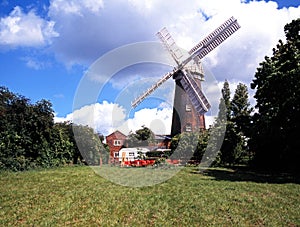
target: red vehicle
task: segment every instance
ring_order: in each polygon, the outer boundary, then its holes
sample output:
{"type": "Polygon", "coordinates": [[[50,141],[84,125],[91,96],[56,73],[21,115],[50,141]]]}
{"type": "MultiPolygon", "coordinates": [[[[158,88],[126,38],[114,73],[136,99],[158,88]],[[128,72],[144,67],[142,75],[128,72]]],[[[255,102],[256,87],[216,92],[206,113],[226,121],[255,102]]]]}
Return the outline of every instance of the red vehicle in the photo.
{"type": "Polygon", "coordinates": [[[138,160],[128,161],[124,161],[123,167],[124,166],[130,167],[128,166],[136,167],[140,167],[151,166],[155,164],[155,159],[143,160],[142,160],[136,159],[138,160]]]}

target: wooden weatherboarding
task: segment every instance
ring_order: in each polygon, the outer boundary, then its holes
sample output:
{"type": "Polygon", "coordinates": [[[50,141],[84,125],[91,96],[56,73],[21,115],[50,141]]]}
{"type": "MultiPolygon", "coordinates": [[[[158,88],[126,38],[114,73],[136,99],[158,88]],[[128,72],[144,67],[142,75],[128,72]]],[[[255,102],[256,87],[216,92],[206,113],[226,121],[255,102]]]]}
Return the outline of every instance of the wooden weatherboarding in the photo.
{"type": "Polygon", "coordinates": [[[176,65],[172,71],[167,73],[147,90],[132,102],[132,107],[134,108],[139,104],[162,84],[170,78],[173,77],[176,83],[174,102],[173,109],[174,107],[173,116],[171,134],[175,135],[184,131],[195,131],[205,127],[204,119],[204,115],[211,107],[201,88],[201,82],[204,78],[204,75],[201,63],[201,59],[227,39],[230,36],[240,28],[240,26],[235,18],[231,17],[215,30],[191,49],[188,53],[188,57],[182,59],[184,56],[172,37],[169,33],[166,28],[164,28],[156,34],[165,48],[170,54],[176,63],[176,65]]]}

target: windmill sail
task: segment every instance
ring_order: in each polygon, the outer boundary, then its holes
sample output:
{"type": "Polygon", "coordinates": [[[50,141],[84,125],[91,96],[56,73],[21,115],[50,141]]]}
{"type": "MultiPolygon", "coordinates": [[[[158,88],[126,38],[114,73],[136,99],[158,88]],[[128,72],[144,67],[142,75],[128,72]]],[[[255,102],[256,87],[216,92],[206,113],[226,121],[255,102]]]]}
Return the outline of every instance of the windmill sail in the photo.
{"type": "Polygon", "coordinates": [[[166,74],[158,81],[154,84],[147,90],[141,95],[137,98],[131,103],[132,107],[134,108],[140,103],[149,95],[161,85],[171,77],[174,73],[174,71],[173,71],[171,72],[170,72],[166,74]]]}
{"type": "Polygon", "coordinates": [[[234,17],[232,17],[226,21],[220,26],[205,38],[189,51],[189,54],[197,56],[201,59],[210,52],[218,46],[223,42],[230,36],[240,28],[240,26],[237,21],[234,17]]]}
{"type": "Polygon", "coordinates": [[[177,45],[176,44],[174,40],[166,28],[164,26],[164,28],[160,30],[157,34],[158,37],[161,41],[164,47],[165,47],[177,64],[181,63],[180,62],[180,59],[183,55],[181,51],[177,45]]]}
{"type": "Polygon", "coordinates": [[[195,109],[199,114],[203,114],[207,112],[210,108],[211,107],[207,99],[203,93],[201,89],[197,84],[195,80],[193,79],[191,75],[184,73],[182,73],[183,75],[180,80],[180,82],[183,88],[187,94],[195,109]]]}

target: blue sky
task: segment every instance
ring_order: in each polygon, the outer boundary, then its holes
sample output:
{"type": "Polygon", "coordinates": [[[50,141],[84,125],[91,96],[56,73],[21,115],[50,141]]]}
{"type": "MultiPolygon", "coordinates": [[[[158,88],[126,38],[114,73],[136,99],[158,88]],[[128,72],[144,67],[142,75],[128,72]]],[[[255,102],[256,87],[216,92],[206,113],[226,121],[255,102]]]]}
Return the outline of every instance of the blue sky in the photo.
{"type": "MultiPolygon", "coordinates": [[[[154,34],[160,29],[166,26],[180,47],[186,49],[192,48],[197,42],[231,16],[236,16],[242,28],[217,49],[207,56],[203,61],[207,74],[212,74],[219,86],[227,78],[231,84],[233,91],[237,83],[242,82],[249,85],[254,75],[258,63],[262,61],[265,55],[269,55],[279,39],[284,39],[283,26],[292,20],[300,17],[300,4],[298,0],[259,1],[221,0],[194,0],[188,5],[179,0],[171,1],[116,0],[112,1],[104,0],[68,1],[58,0],[22,1],[0,0],[0,66],[1,70],[0,85],[8,87],[12,91],[23,95],[29,98],[34,102],[41,99],[46,99],[52,101],[57,120],[74,119],[73,113],[77,108],[78,114],[76,119],[83,124],[88,124],[105,134],[114,130],[125,122],[130,130],[134,130],[144,124],[149,126],[153,122],[163,122],[163,129],[157,126],[157,130],[166,130],[170,128],[172,93],[173,85],[172,81],[168,82],[154,98],[146,101],[135,110],[130,110],[122,105],[121,97],[126,97],[129,101],[169,70],[170,66],[154,63],[141,63],[121,68],[107,81],[103,83],[103,77],[99,74],[97,79],[90,77],[91,66],[98,58],[122,46],[138,42],[158,41],[154,34]],[[91,101],[77,106],[73,104],[81,84],[85,79],[90,81],[91,91],[94,84],[98,88],[100,93],[94,103],[91,101]],[[88,121],[89,111],[98,112],[97,116],[88,121]],[[117,124],[110,123],[116,118],[117,124]],[[162,100],[156,98],[161,96],[162,100]]],[[[90,88],[82,96],[89,97],[90,88]]],[[[211,112],[207,119],[211,119],[216,113],[211,112]]],[[[127,56],[113,61],[123,61],[127,56]]]]}

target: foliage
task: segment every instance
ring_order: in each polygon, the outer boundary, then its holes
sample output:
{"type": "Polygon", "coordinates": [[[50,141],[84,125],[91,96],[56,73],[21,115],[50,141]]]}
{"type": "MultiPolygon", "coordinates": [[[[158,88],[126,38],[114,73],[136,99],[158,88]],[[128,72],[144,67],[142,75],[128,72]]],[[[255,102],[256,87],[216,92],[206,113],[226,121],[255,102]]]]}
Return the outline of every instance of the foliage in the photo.
{"type": "MultiPolygon", "coordinates": [[[[74,126],[70,123],[54,123],[54,114],[51,103],[45,99],[32,104],[29,99],[17,94],[12,93],[6,87],[0,87],[0,169],[7,169],[17,171],[30,169],[40,167],[46,168],[60,165],[81,163],[82,157],[77,146],[73,131],[73,128],[83,128],[80,126],[74,126]]],[[[83,133],[84,139],[84,143],[89,148],[89,152],[96,155],[95,156],[87,155],[87,159],[89,163],[99,163],[99,151],[103,151],[100,139],[95,140],[95,135],[90,128],[83,127],[86,133],[83,133]],[[90,161],[95,159],[98,158],[98,162],[90,161]],[[97,149],[98,156],[97,157],[94,149],[97,149]]],[[[107,154],[106,150],[102,153],[107,154]]]]}
{"type": "Polygon", "coordinates": [[[257,101],[256,107],[258,111],[254,118],[254,128],[251,140],[251,147],[255,152],[255,165],[260,167],[294,169],[299,169],[300,149],[299,131],[300,127],[300,34],[300,18],[286,25],[284,29],[286,37],[286,43],[280,40],[277,46],[273,50],[273,57],[266,57],[257,70],[255,77],[251,85],[251,89],[256,89],[255,97],[257,101]]]}
{"type": "Polygon", "coordinates": [[[189,162],[189,160],[192,160],[197,163],[200,163],[205,152],[208,144],[209,135],[209,131],[207,130],[202,130],[202,131],[198,133],[192,132],[187,132],[174,136],[171,141],[172,159],[180,159],[185,164],[189,162]]]}
{"type": "Polygon", "coordinates": [[[199,135],[198,134],[198,133],[189,132],[186,132],[179,134],[172,138],[171,143],[171,148],[173,152],[172,156],[172,159],[178,159],[182,160],[183,163],[187,163],[191,158],[195,151],[197,147],[197,143],[199,135]]]}
{"type": "Polygon", "coordinates": [[[250,155],[247,142],[249,138],[250,124],[252,108],[251,109],[249,104],[247,86],[243,84],[239,83],[232,99],[230,97],[229,81],[225,80],[222,90],[222,97],[220,100],[218,117],[216,123],[208,130],[204,130],[198,133],[183,133],[172,138],[171,144],[171,148],[173,152],[173,156],[179,159],[186,159],[191,157],[192,160],[203,165],[210,165],[210,164],[222,166],[230,165],[247,164],[250,158],[250,155]],[[224,131],[225,131],[225,135],[223,136],[224,131]],[[219,153],[217,157],[215,155],[219,153]]]}
{"type": "Polygon", "coordinates": [[[197,146],[193,154],[192,160],[196,161],[196,163],[201,163],[199,162],[203,161],[202,159],[204,154],[207,150],[209,140],[210,136],[211,135],[209,130],[203,130],[199,133],[197,146]]]}
{"type": "Polygon", "coordinates": [[[231,93],[228,81],[226,79],[223,85],[223,87],[221,91],[222,95],[222,101],[220,102],[224,102],[225,106],[226,119],[229,120],[230,120],[231,116],[230,110],[231,108],[231,104],[230,97],[231,93]]]}
{"type": "Polygon", "coordinates": [[[154,133],[148,127],[144,126],[142,126],[142,128],[135,131],[135,133],[130,133],[125,143],[126,145],[127,143],[129,147],[131,147],[147,146],[152,143],[153,143],[154,139],[154,133]]]}
{"type": "Polygon", "coordinates": [[[248,94],[248,89],[246,85],[241,83],[240,82],[237,86],[235,93],[232,99],[230,107],[231,113],[231,120],[235,125],[236,130],[244,136],[249,136],[250,132],[251,114],[253,110],[254,109],[250,107],[250,104],[248,94]]]}
{"type": "Polygon", "coordinates": [[[79,150],[85,162],[89,165],[98,165],[100,164],[100,160],[101,158],[104,163],[107,163],[109,154],[107,148],[102,144],[101,140],[101,136],[95,133],[93,129],[87,126],[77,125],[73,125],[73,128],[74,136],[76,140],[77,147],[79,150]]]}
{"type": "Polygon", "coordinates": [[[228,165],[247,164],[250,157],[248,148],[247,143],[248,138],[250,129],[250,124],[252,108],[250,108],[250,104],[248,98],[248,92],[246,84],[239,83],[235,91],[234,95],[232,99],[230,99],[230,90],[228,81],[226,80],[224,83],[222,91],[222,96],[220,100],[219,109],[219,113],[217,121],[214,127],[216,131],[216,129],[226,125],[226,129],[223,143],[221,147],[220,152],[215,165],[222,165],[220,166],[228,165]]]}

